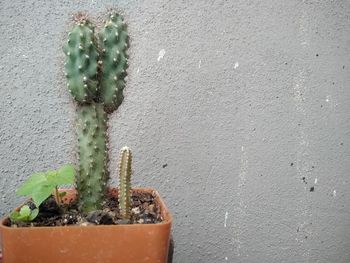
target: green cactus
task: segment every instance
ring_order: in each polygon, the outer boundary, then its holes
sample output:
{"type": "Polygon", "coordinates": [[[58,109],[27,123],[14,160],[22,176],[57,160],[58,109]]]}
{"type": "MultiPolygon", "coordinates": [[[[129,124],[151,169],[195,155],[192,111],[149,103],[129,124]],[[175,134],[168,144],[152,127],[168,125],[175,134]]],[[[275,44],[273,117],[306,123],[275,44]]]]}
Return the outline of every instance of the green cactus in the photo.
{"type": "Polygon", "coordinates": [[[112,14],[99,34],[99,43],[101,50],[101,64],[102,64],[100,84],[100,95],[105,105],[106,109],[113,110],[121,104],[123,100],[123,90],[125,86],[125,82],[127,63],[127,59],[126,50],[128,46],[128,36],[126,26],[122,17],[116,14],[112,14]]]}
{"type": "Polygon", "coordinates": [[[83,17],[76,24],[69,33],[69,36],[66,44],[64,47],[64,51],[66,55],[66,61],[65,65],[67,81],[67,86],[74,99],[79,103],[92,102],[96,97],[98,89],[97,84],[97,65],[99,53],[98,54],[94,33],[94,29],[91,23],[83,17]]]}
{"type": "Polygon", "coordinates": [[[93,103],[82,105],[78,107],[77,116],[78,158],[79,160],[79,173],[77,173],[77,188],[82,206],[83,209],[88,211],[97,209],[104,197],[108,178],[107,159],[107,150],[106,136],[105,136],[107,127],[106,120],[106,114],[101,103],[93,103]]]}
{"type": "Polygon", "coordinates": [[[91,211],[100,209],[107,190],[107,182],[109,178],[108,166],[107,127],[107,114],[117,109],[122,102],[126,73],[126,49],[128,45],[127,29],[122,16],[114,12],[109,15],[105,26],[99,35],[107,41],[97,42],[93,26],[86,17],[80,14],[76,16],[76,23],[69,33],[68,40],[63,49],[66,55],[66,61],[65,65],[68,89],[77,103],[77,129],[79,169],[76,178],[79,208],[83,211],[91,211]]]}
{"type": "Polygon", "coordinates": [[[120,156],[119,171],[119,193],[118,191],[119,207],[120,213],[123,219],[128,220],[130,220],[131,214],[131,180],[132,168],[131,170],[132,164],[132,155],[130,149],[127,147],[123,147],[121,150],[120,156]]]}

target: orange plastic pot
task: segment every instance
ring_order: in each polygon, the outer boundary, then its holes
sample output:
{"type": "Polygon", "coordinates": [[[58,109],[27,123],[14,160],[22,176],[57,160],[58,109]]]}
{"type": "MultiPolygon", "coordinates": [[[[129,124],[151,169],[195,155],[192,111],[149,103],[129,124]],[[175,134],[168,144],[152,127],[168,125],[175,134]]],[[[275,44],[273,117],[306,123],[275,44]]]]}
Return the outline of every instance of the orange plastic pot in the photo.
{"type": "MultiPolygon", "coordinates": [[[[153,193],[156,202],[160,208],[161,214],[164,219],[162,223],[152,224],[115,225],[83,226],[41,227],[36,227],[14,228],[6,226],[7,218],[3,219],[0,227],[2,239],[3,263],[41,263],[67,262],[72,263],[76,262],[93,263],[101,262],[102,263],[139,263],[143,262],[154,263],[166,263],[167,259],[170,237],[172,218],[167,208],[157,192],[153,189],[137,188],[133,192],[142,192],[153,193]]],[[[75,198],[75,190],[64,190],[68,193],[66,196],[68,200],[75,198]]],[[[111,189],[112,194],[117,195],[117,190],[111,189]]]]}

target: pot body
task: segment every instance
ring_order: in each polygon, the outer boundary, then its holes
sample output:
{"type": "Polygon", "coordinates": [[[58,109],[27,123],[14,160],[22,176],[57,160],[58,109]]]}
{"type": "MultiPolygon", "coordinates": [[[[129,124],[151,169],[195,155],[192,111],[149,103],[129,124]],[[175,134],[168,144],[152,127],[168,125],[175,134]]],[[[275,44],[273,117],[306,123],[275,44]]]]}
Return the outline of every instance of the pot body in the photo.
{"type": "MultiPolygon", "coordinates": [[[[156,201],[160,207],[163,222],[156,224],[107,225],[91,226],[36,227],[14,228],[6,226],[7,217],[1,222],[2,250],[4,263],[42,263],[67,262],[72,263],[76,262],[93,263],[140,263],[144,262],[153,263],[166,263],[167,259],[169,244],[172,218],[167,208],[157,192],[153,189],[137,188],[132,190],[134,191],[153,193],[156,201]]],[[[75,198],[75,190],[65,190],[67,194],[64,198],[70,200],[75,198]]],[[[117,194],[117,190],[111,189],[112,194],[117,194]]]]}

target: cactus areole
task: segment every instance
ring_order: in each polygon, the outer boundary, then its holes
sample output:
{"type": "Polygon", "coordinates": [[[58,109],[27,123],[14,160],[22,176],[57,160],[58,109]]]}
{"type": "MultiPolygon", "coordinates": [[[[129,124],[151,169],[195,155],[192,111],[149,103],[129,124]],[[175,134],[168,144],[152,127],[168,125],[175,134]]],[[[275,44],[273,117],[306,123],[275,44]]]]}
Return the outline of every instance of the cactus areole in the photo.
{"type": "Polygon", "coordinates": [[[107,114],[117,109],[123,100],[123,91],[125,84],[127,62],[128,32],[122,16],[114,12],[109,15],[104,26],[96,37],[95,28],[84,15],[77,15],[75,24],[68,34],[68,39],[63,49],[66,56],[65,67],[68,90],[77,104],[77,126],[76,130],[78,142],[78,170],[76,178],[76,184],[78,192],[78,201],[81,211],[90,211],[100,209],[106,193],[109,176],[108,168],[107,123],[107,114]]]}

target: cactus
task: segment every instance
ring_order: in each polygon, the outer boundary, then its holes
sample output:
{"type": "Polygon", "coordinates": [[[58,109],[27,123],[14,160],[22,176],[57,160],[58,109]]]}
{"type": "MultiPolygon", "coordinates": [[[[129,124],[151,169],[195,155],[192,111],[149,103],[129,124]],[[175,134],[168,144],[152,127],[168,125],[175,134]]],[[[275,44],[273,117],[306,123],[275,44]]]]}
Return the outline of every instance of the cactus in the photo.
{"type": "Polygon", "coordinates": [[[126,220],[130,220],[131,214],[131,175],[132,155],[130,149],[127,147],[123,147],[121,150],[120,156],[119,171],[119,193],[118,191],[119,207],[120,213],[123,219],[126,220]]]}
{"type": "Polygon", "coordinates": [[[79,14],[75,17],[76,22],[68,35],[68,40],[63,49],[66,56],[65,66],[67,81],[67,87],[77,104],[77,128],[79,169],[76,178],[76,182],[78,193],[78,203],[81,211],[91,211],[100,209],[107,190],[107,182],[109,178],[108,168],[107,125],[107,114],[117,109],[122,102],[126,76],[127,60],[126,50],[128,46],[128,38],[126,26],[121,15],[114,12],[109,15],[104,28],[98,36],[103,40],[99,42],[95,36],[94,27],[90,21],[83,15],[79,14]]]}

